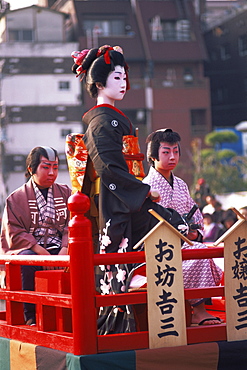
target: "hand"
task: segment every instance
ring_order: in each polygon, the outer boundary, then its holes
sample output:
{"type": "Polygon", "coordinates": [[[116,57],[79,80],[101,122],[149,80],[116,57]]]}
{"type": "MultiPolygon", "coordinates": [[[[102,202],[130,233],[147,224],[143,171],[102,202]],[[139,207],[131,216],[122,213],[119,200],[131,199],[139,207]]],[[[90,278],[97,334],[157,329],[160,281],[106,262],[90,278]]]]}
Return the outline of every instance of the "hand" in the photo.
{"type": "Polygon", "coordinates": [[[161,197],[160,196],[159,192],[156,190],[154,190],[150,189],[152,190],[148,193],[150,194],[148,195],[153,202],[159,202],[161,197]]]}
{"type": "Polygon", "coordinates": [[[37,254],[40,255],[50,255],[50,253],[44,248],[38,244],[35,245],[31,248],[29,248],[37,254]]]}
{"type": "Polygon", "coordinates": [[[59,255],[68,255],[68,248],[66,247],[62,247],[58,254],[59,255]]]}
{"type": "Polygon", "coordinates": [[[184,223],[179,225],[178,224],[177,228],[179,232],[185,236],[187,236],[189,231],[189,227],[188,224],[184,223]]]}
{"type": "MultiPolygon", "coordinates": [[[[61,267],[47,266],[44,266],[43,269],[46,270],[62,270],[65,268],[61,267]]],[[[68,253],[68,248],[66,247],[62,247],[59,252],[58,255],[67,255],[68,253]]]]}
{"type": "MultiPolygon", "coordinates": [[[[34,245],[31,249],[32,250],[39,255],[50,255],[48,256],[52,255],[44,248],[38,244],[34,245]]],[[[43,270],[52,270],[57,269],[56,267],[52,266],[43,266],[43,270]]]]}
{"type": "Polygon", "coordinates": [[[198,231],[196,230],[190,230],[188,234],[187,233],[187,238],[193,241],[194,240],[196,240],[198,236],[198,231]]]}

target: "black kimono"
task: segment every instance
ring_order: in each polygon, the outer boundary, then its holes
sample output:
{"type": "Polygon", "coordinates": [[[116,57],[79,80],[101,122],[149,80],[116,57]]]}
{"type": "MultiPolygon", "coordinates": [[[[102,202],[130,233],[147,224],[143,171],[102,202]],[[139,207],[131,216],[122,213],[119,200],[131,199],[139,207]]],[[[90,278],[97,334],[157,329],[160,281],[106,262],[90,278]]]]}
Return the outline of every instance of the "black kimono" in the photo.
{"type": "MultiPolygon", "coordinates": [[[[179,215],[174,211],[162,207],[153,202],[147,197],[150,189],[149,185],[143,183],[130,174],[122,151],[124,135],[135,135],[134,127],[127,117],[119,110],[110,105],[105,104],[94,107],[83,116],[83,122],[89,126],[83,138],[95,170],[100,179],[99,206],[99,253],[119,253],[133,251],[133,246],[159,221],[149,213],[148,209],[153,208],[164,218],[176,227],[183,222],[179,215]]],[[[97,272],[96,282],[97,288],[101,294],[105,294],[127,292],[130,275],[134,265],[117,265],[111,266],[100,266],[97,272]]],[[[106,307],[101,309],[98,325],[100,334],[135,331],[135,324],[131,307],[121,307],[123,313],[116,307],[106,307]]]]}

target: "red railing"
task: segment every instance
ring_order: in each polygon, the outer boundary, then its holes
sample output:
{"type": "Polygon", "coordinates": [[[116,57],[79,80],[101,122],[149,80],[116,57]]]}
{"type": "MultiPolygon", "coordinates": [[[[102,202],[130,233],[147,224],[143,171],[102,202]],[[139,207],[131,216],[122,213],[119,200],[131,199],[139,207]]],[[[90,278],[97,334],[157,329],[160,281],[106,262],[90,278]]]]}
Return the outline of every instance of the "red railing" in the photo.
{"type": "MultiPolygon", "coordinates": [[[[0,312],[0,336],[31,343],[80,355],[92,354],[104,352],[149,348],[148,331],[108,335],[101,336],[97,335],[96,322],[98,307],[105,306],[147,303],[147,292],[136,292],[112,295],[98,295],[95,290],[94,273],[94,266],[119,263],[133,263],[146,261],[144,252],[134,252],[122,254],[117,253],[101,255],[94,255],[92,242],[91,223],[84,215],[89,210],[89,199],[81,193],[77,192],[69,200],[69,206],[72,216],[69,227],[70,232],[69,243],[69,256],[37,256],[33,257],[21,256],[10,256],[6,255],[0,256],[0,265],[5,263],[6,271],[6,289],[0,289],[0,299],[6,300],[6,311],[0,312]],[[37,277],[43,274],[49,277],[54,285],[54,280],[63,277],[65,283],[61,282],[56,283],[61,287],[54,290],[46,287],[36,288],[35,292],[21,290],[21,281],[20,266],[25,264],[44,266],[65,267],[68,272],[62,271],[50,271],[38,273],[37,277]],[[23,311],[23,302],[36,303],[37,326],[33,327],[24,325],[23,311]],[[66,284],[66,289],[59,285],[66,284]],[[65,322],[72,320],[72,325],[65,322]]],[[[187,335],[188,343],[196,343],[226,339],[226,328],[223,324],[200,327],[187,327],[187,335]]],[[[223,247],[187,250],[182,250],[182,259],[210,258],[223,257],[223,247]]],[[[224,287],[213,287],[215,288],[185,289],[185,299],[201,297],[224,296],[224,287]]]]}

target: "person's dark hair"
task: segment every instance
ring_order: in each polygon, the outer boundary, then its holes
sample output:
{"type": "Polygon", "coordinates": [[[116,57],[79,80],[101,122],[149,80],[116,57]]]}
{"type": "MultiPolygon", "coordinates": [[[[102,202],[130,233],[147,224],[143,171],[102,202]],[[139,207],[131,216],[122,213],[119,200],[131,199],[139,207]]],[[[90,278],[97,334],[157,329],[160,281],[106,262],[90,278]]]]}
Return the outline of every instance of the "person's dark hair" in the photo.
{"type": "Polygon", "coordinates": [[[180,147],[179,142],[181,141],[181,137],[180,136],[177,132],[173,132],[172,129],[167,128],[165,129],[158,130],[154,132],[153,132],[148,136],[146,140],[147,146],[147,161],[153,165],[154,165],[154,162],[152,158],[159,160],[158,151],[159,151],[160,143],[163,142],[167,142],[171,144],[175,144],[178,143],[179,149],[179,155],[180,153],[180,147]]]}
{"type": "MultiPolygon", "coordinates": [[[[45,147],[38,146],[38,147],[33,148],[28,155],[26,159],[26,168],[25,177],[29,178],[32,174],[35,174],[38,166],[39,166],[40,162],[40,158],[43,156],[49,160],[49,155],[46,150],[45,147]]],[[[55,155],[55,158],[58,158],[58,163],[59,161],[59,159],[57,151],[54,148],[50,147],[50,149],[52,149],[55,155]]]]}
{"type": "Polygon", "coordinates": [[[231,209],[227,209],[224,213],[223,220],[222,222],[225,226],[225,221],[228,221],[233,220],[231,221],[236,222],[238,220],[237,216],[233,210],[231,209]]]}
{"type": "Polygon", "coordinates": [[[113,71],[117,65],[124,67],[126,73],[127,85],[127,89],[129,89],[128,72],[128,67],[123,56],[122,52],[118,51],[117,46],[115,51],[111,46],[106,45],[99,48],[89,49],[91,50],[85,50],[81,52],[73,52],[72,55],[74,57],[75,63],[72,67],[72,72],[78,75],[83,74],[85,75],[85,80],[86,88],[89,94],[93,98],[97,98],[98,92],[96,85],[96,83],[100,83],[102,86],[106,86],[106,81],[109,73],[113,71]]]}
{"type": "Polygon", "coordinates": [[[203,218],[207,218],[211,219],[212,222],[214,222],[213,215],[208,213],[204,213],[203,216],[203,218]]]}

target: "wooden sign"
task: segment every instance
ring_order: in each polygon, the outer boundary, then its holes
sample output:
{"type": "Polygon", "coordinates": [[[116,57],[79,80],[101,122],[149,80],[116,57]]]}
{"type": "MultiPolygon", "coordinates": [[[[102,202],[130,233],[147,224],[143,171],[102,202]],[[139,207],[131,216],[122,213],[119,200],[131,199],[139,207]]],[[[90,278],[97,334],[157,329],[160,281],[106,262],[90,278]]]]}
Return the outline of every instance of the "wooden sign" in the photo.
{"type": "Polygon", "coordinates": [[[165,221],[160,221],[151,231],[146,237],[145,243],[147,281],[148,307],[149,343],[149,348],[157,348],[169,346],[179,346],[187,344],[184,294],[181,248],[181,240],[176,230],[169,224],[165,221]]]}
{"type": "Polygon", "coordinates": [[[241,219],[232,226],[231,231],[224,239],[225,242],[224,247],[224,273],[225,287],[226,309],[226,317],[227,339],[229,341],[247,340],[247,221],[241,219]]]}

